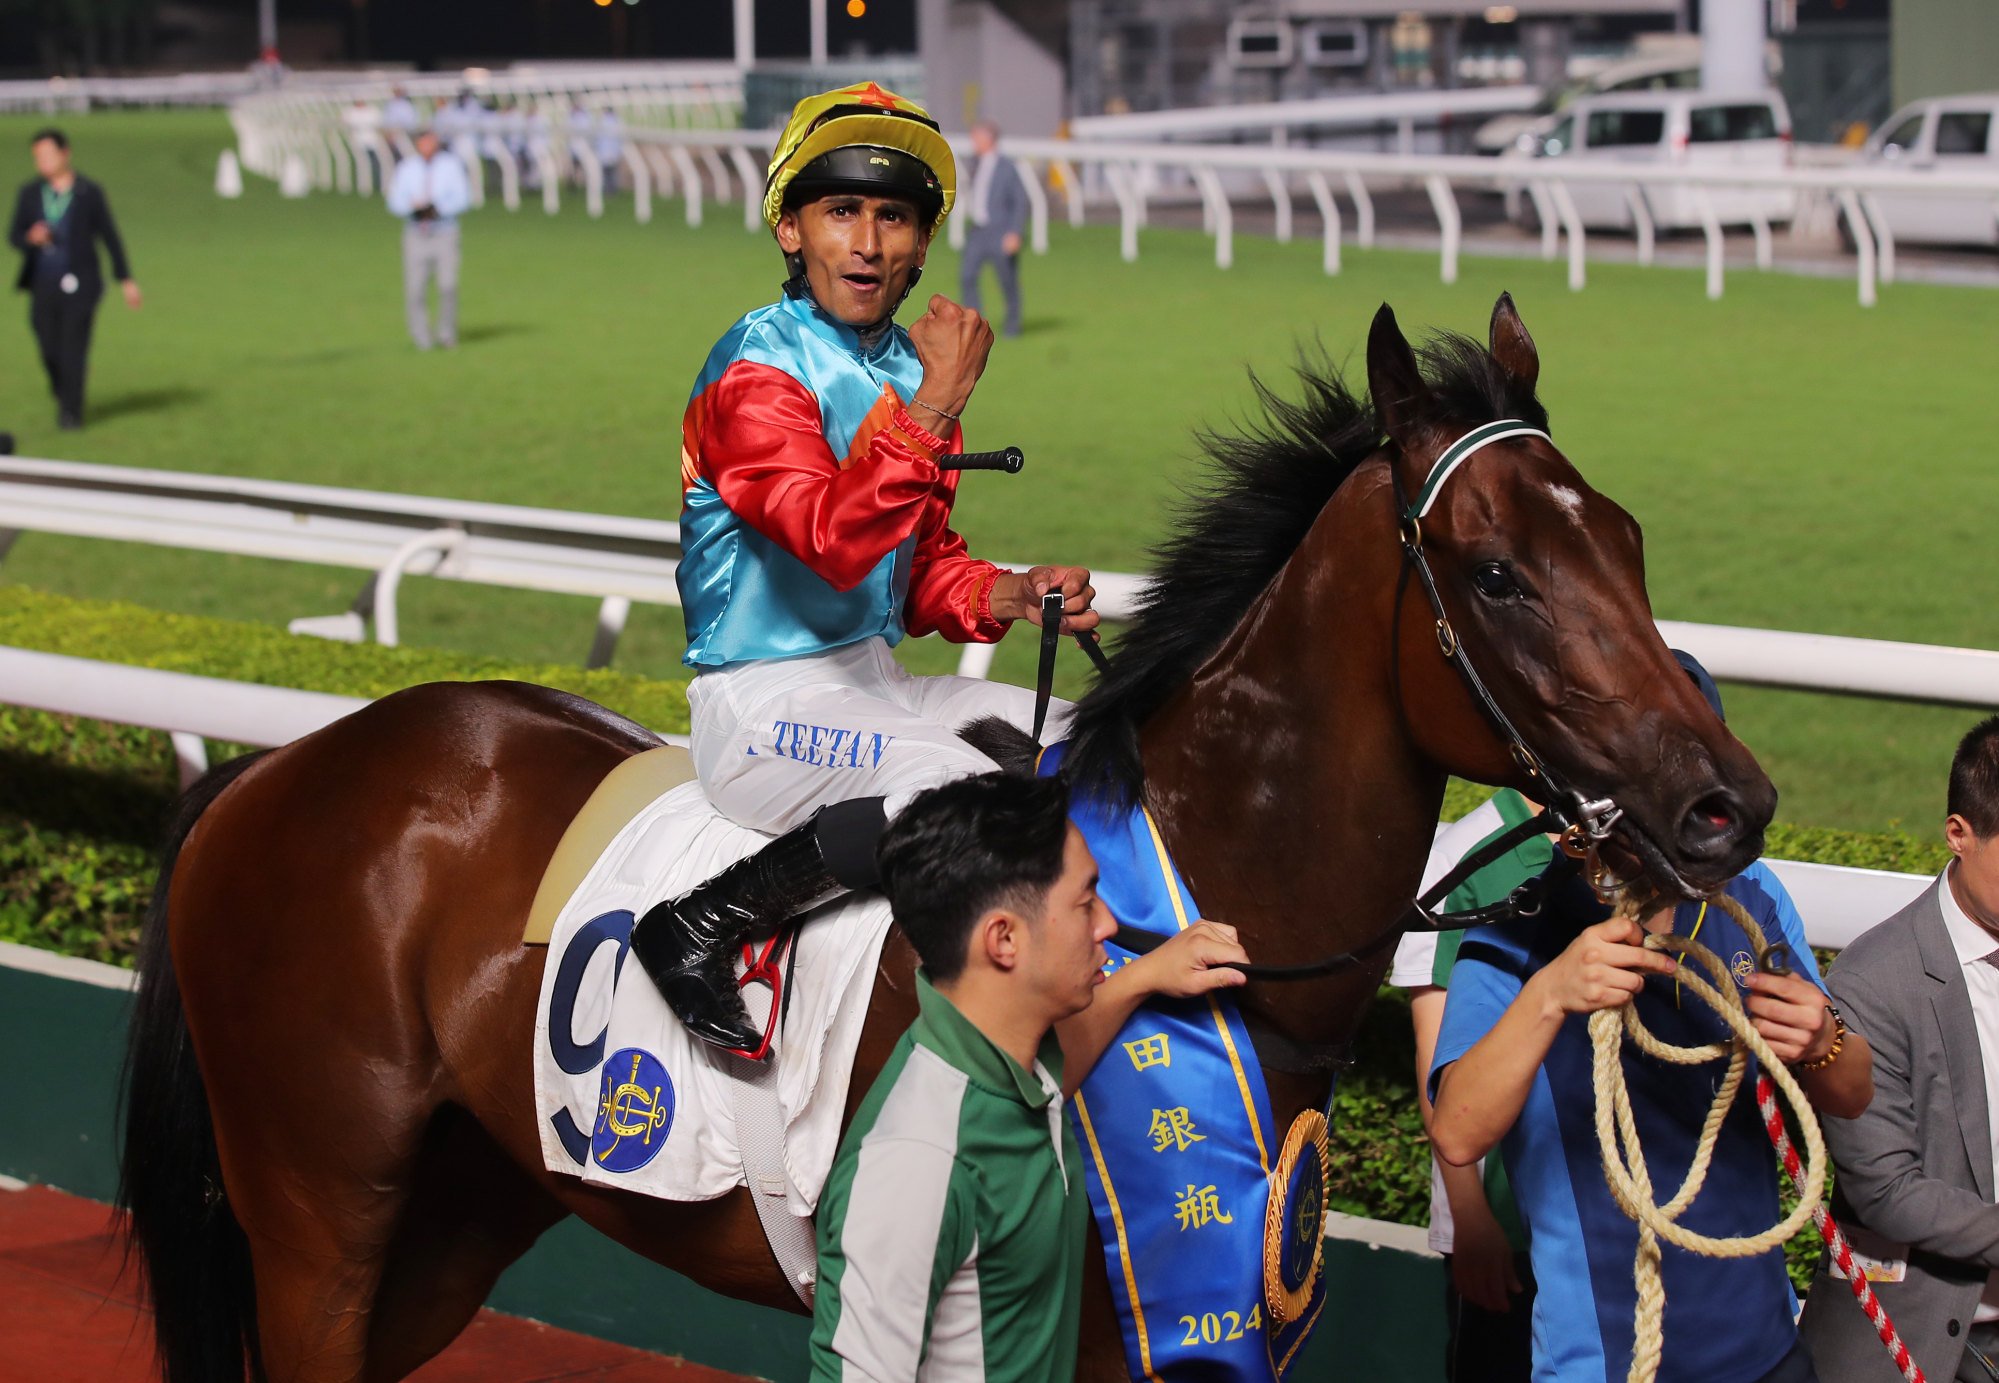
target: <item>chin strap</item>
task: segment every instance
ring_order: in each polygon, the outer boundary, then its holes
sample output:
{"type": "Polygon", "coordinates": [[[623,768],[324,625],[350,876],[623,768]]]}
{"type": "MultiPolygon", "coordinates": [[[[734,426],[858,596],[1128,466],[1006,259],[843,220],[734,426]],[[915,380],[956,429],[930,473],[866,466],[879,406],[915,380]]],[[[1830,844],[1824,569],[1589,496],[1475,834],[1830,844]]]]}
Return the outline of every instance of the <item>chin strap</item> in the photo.
{"type": "MultiPolygon", "coordinates": [[[[823,309],[812,292],[804,267],[803,255],[793,253],[784,256],[789,275],[782,285],[782,291],[787,297],[806,300],[823,309]]],[[[870,347],[892,322],[896,314],[920,281],[923,271],[921,265],[912,269],[909,281],[903,293],[883,316],[874,322],[854,329],[870,347]]]]}

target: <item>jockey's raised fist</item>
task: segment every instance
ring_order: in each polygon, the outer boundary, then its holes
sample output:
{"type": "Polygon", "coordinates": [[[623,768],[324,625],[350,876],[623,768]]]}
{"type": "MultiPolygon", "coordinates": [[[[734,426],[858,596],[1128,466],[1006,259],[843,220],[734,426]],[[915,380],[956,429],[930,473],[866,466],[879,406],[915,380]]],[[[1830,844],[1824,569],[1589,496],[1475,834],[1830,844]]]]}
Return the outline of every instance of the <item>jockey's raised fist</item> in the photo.
{"type": "Polygon", "coordinates": [[[991,326],[978,311],[954,303],[941,295],[933,295],[925,312],[909,326],[909,333],[925,375],[911,407],[919,407],[916,422],[942,435],[950,425],[930,409],[954,416],[962,412],[986,365],[994,337],[991,326]]]}

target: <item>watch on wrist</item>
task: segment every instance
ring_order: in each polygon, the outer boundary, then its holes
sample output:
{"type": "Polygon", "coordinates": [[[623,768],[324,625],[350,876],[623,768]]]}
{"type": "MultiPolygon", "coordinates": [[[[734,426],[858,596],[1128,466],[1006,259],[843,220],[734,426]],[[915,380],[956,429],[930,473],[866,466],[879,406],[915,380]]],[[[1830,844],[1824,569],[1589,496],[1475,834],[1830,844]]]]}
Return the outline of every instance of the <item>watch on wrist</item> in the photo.
{"type": "Polygon", "coordinates": [[[1834,1028],[1831,1044],[1825,1055],[1815,1060],[1796,1063],[1795,1069],[1802,1072],[1816,1072],[1830,1067],[1841,1053],[1844,1040],[1849,1031],[1836,1007],[1828,1002],[1824,1010],[1832,1016],[1834,1028]]]}

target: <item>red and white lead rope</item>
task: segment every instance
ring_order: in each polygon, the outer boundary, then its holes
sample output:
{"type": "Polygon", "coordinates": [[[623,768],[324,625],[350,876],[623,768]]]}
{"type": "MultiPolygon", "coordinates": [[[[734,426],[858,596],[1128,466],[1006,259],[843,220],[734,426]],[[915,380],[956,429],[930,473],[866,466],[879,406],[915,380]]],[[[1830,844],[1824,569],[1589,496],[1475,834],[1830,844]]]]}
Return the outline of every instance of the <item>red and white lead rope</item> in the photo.
{"type": "MultiPolygon", "coordinates": [[[[1858,1303],[1907,1383],[1926,1383],[1924,1372],[1913,1358],[1867,1278],[1854,1262],[1852,1249],[1828,1210],[1822,1205],[1814,1212],[1814,1221],[1858,1303]]],[[[1793,1183],[1802,1191],[1805,1180],[1804,1169],[1786,1130],[1773,1082],[1768,1075],[1759,1073],[1756,1088],[1758,1104],[1767,1132],[1793,1183]]]]}

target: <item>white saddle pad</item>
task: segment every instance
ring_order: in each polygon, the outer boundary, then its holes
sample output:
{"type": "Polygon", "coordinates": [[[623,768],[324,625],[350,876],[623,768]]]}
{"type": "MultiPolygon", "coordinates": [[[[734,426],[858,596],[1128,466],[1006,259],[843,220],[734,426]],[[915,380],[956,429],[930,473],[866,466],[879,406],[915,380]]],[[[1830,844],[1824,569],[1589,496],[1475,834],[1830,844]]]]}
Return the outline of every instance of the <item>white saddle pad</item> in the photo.
{"type": "MultiPolygon", "coordinates": [[[[731,1067],[741,1061],[689,1037],[625,947],[633,919],[767,843],[768,838],[718,816],[692,782],[660,796],[620,831],[557,916],[548,950],[536,1028],[536,1099],[545,1164],[589,1182],[675,1200],[710,1200],[745,1184],[733,1112],[731,1067]]],[[[776,1092],[785,1127],[786,1199],[794,1214],[812,1214],[836,1150],[855,1055],[891,915],[886,901],[871,895],[819,910],[799,933],[776,1055],[776,1092]]],[[[746,992],[753,1019],[765,1017],[767,989],[753,984],[746,992]]]]}

